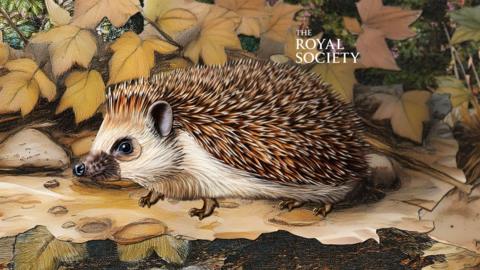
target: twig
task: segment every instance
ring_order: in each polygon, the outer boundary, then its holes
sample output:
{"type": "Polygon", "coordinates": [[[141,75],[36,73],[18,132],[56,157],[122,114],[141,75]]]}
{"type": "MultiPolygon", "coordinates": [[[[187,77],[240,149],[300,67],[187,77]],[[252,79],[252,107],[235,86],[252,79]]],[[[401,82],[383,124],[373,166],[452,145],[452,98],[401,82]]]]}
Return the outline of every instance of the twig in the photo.
{"type": "Polygon", "coordinates": [[[474,63],[472,55],[469,52],[468,54],[469,56],[472,61],[471,64],[472,62],[472,68],[477,84],[480,89],[480,79],[476,69],[475,63],[474,63]]]}
{"type": "Polygon", "coordinates": [[[151,20],[142,13],[142,15],[147,22],[154,27],[155,30],[170,43],[175,46],[181,50],[184,48],[179,44],[172,38],[155,24],[155,22],[151,20]]]}
{"type": "MultiPolygon", "coordinates": [[[[466,80],[467,73],[466,72],[461,61],[456,52],[456,51],[455,47],[451,44],[451,38],[447,28],[445,24],[443,24],[443,27],[450,47],[451,53],[455,59],[456,60],[455,67],[456,69],[457,62],[460,67],[462,72],[465,79],[466,80]]],[[[467,81],[467,85],[469,85],[468,83],[467,81]]],[[[458,74],[458,71],[457,72],[458,74]]]]}
{"type": "Polygon", "coordinates": [[[20,37],[23,41],[25,44],[23,45],[27,45],[29,41],[28,40],[23,34],[17,27],[15,23],[13,22],[8,14],[4,9],[0,7],[0,12],[5,19],[6,19],[8,23],[20,37]]]}

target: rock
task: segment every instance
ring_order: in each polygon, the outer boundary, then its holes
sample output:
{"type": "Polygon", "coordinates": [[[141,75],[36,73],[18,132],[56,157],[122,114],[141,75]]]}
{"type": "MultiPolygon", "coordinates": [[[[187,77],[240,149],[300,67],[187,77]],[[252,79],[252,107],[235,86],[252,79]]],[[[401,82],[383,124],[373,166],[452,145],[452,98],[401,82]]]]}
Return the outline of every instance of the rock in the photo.
{"type": "Polygon", "coordinates": [[[112,225],[112,221],[110,219],[106,218],[99,218],[101,219],[93,218],[83,218],[79,220],[79,225],[75,228],[80,232],[90,234],[96,234],[103,233],[109,231],[112,225]]]}
{"type": "Polygon", "coordinates": [[[50,180],[44,183],[44,187],[46,188],[50,188],[49,189],[58,187],[60,185],[58,181],[55,179],[51,179],[53,180],[50,180]]]}
{"type": "Polygon", "coordinates": [[[68,213],[68,209],[66,207],[62,206],[53,206],[55,207],[51,207],[48,211],[50,213],[54,215],[64,215],[68,213]]]}
{"type": "Polygon", "coordinates": [[[66,169],[69,164],[69,158],[64,149],[52,141],[47,135],[36,129],[23,129],[5,140],[0,146],[0,168],[5,168],[12,169],[21,167],[26,168],[59,169],[66,169]]]}
{"type": "Polygon", "coordinates": [[[371,171],[370,179],[369,180],[372,185],[376,188],[385,189],[393,189],[398,182],[397,174],[395,170],[395,166],[389,158],[383,155],[375,154],[368,154],[367,157],[371,171]]]}
{"type": "Polygon", "coordinates": [[[133,223],[129,224],[124,227],[113,235],[115,241],[123,244],[128,243],[134,243],[157,236],[164,234],[167,230],[167,226],[160,221],[154,219],[146,219],[133,223]]]}
{"type": "Polygon", "coordinates": [[[76,224],[76,223],[72,221],[67,221],[69,222],[65,222],[64,225],[63,223],[61,227],[65,229],[71,228],[75,226],[76,224]]]}

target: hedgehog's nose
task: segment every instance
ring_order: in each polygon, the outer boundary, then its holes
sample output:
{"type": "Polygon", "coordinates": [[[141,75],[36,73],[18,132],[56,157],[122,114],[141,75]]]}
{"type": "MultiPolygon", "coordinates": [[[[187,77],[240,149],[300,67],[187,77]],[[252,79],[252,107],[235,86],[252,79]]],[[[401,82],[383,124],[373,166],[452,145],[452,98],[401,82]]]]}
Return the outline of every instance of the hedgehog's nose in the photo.
{"type": "Polygon", "coordinates": [[[84,163],[79,163],[75,165],[73,169],[73,174],[76,176],[80,177],[85,175],[85,167],[84,163]]]}

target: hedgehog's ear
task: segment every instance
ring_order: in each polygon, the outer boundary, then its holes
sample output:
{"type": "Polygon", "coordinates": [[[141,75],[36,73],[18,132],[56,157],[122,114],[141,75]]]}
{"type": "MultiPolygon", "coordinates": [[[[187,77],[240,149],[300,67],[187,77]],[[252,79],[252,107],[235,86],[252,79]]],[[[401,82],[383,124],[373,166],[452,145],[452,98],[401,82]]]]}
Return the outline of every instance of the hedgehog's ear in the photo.
{"type": "Polygon", "coordinates": [[[173,124],[173,112],[171,106],[167,102],[163,101],[157,101],[151,105],[149,109],[148,114],[150,116],[154,123],[155,128],[159,134],[159,135],[164,137],[170,134],[173,124]]]}

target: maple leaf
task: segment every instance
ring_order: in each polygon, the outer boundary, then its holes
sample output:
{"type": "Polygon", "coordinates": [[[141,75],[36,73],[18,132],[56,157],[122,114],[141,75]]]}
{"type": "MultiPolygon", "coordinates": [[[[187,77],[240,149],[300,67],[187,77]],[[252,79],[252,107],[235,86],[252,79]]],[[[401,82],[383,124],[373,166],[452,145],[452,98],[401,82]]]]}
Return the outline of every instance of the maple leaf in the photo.
{"type": "Polygon", "coordinates": [[[237,32],[238,33],[246,35],[259,37],[262,31],[262,22],[268,15],[265,8],[265,0],[215,0],[215,4],[221,7],[225,8],[234,12],[241,17],[241,21],[238,27],[237,32]]]}
{"type": "Polygon", "coordinates": [[[49,18],[53,25],[58,26],[65,25],[69,23],[71,19],[71,17],[68,11],[64,9],[60,6],[53,0],[45,0],[45,4],[48,12],[49,18]]]}
{"type": "Polygon", "coordinates": [[[155,38],[147,38],[143,40],[133,32],[125,32],[122,36],[115,41],[110,47],[114,53],[110,60],[109,64],[110,72],[108,85],[131,79],[142,77],[149,77],[151,68],[154,66],[154,52],[165,54],[174,52],[177,48],[174,46],[162,40],[155,38]]]}
{"type": "Polygon", "coordinates": [[[104,17],[107,17],[112,24],[117,27],[123,26],[131,16],[141,11],[140,3],[139,0],[75,0],[74,15],[72,21],[72,23],[82,28],[95,28],[104,17]]]}
{"type": "MultiPolygon", "coordinates": [[[[395,70],[399,70],[394,58],[386,43],[385,38],[396,40],[402,40],[414,36],[416,33],[409,29],[409,25],[413,23],[420,15],[422,11],[410,10],[406,10],[399,7],[384,6],[381,0],[362,0],[356,3],[362,22],[362,30],[357,41],[357,49],[360,54],[362,64],[367,67],[374,67],[395,70]]],[[[348,19],[345,22],[351,32],[357,32],[358,28],[352,20],[348,19]]]]}
{"type": "Polygon", "coordinates": [[[454,44],[459,43],[470,40],[476,41],[480,41],[480,20],[477,18],[480,18],[480,6],[473,7],[465,7],[459,10],[450,13],[450,17],[459,25],[456,29],[451,39],[451,43],[454,44]]]}
{"type": "Polygon", "coordinates": [[[300,24],[294,20],[296,13],[303,8],[299,5],[292,5],[283,3],[279,1],[270,9],[270,18],[266,25],[266,31],[261,35],[264,37],[272,40],[278,42],[285,42],[287,35],[289,29],[293,29],[300,24]]]}
{"type": "Polygon", "coordinates": [[[328,63],[316,64],[311,70],[321,76],[323,80],[331,85],[334,92],[340,95],[345,101],[350,102],[353,100],[353,87],[357,82],[354,74],[355,70],[361,67],[361,65],[357,63],[354,63],[352,59],[347,59],[346,63],[328,63]]]}
{"type": "Polygon", "coordinates": [[[77,64],[86,68],[90,63],[97,50],[97,47],[95,38],[89,30],[83,29],[73,25],[66,25],[62,26],[56,27],[46,32],[36,34],[31,40],[32,43],[49,43],[49,51],[53,72],[56,76],[60,75],[72,67],[72,65],[77,64]]]}
{"type": "Polygon", "coordinates": [[[226,48],[233,49],[241,49],[241,45],[235,30],[241,19],[234,13],[221,7],[213,6],[201,25],[201,29],[197,38],[188,44],[185,50],[184,55],[189,58],[194,62],[197,63],[201,57],[204,63],[208,65],[221,64],[225,63],[227,59],[225,51],[226,48]]]}
{"type": "Polygon", "coordinates": [[[5,64],[5,68],[9,70],[10,72],[0,78],[0,112],[15,112],[20,110],[23,117],[32,111],[38,100],[40,94],[49,101],[53,100],[56,94],[56,85],[48,79],[48,78],[32,59],[25,58],[22,58],[10,61],[5,64]]]}
{"type": "Polygon", "coordinates": [[[65,81],[66,90],[62,97],[56,110],[56,114],[61,113],[70,107],[74,110],[76,124],[89,118],[94,115],[98,108],[105,100],[105,85],[100,73],[94,69],[89,71],[75,71],[69,74],[65,81]]]}
{"type": "Polygon", "coordinates": [[[372,96],[379,99],[382,102],[372,117],[372,119],[377,120],[389,119],[394,132],[398,135],[416,142],[420,143],[422,142],[423,128],[423,123],[430,119],[429,109],[426,102],[431,98],[431,93],[427,91],[417,90],[413,90],[404,93],[400,96],[385,94],[376,94],[372,96]]]}
{"type": "Polygon", "coordinates": [[[462,105],[468,103],[472,97],[471,91],[467,88],[463,82],[451,76],[441,76],[436,78],[436,80],[438,87],[436,90],[437,93],[445,93],[450,95],[450,99],[453,107],[457,107],[462,105]]]}

